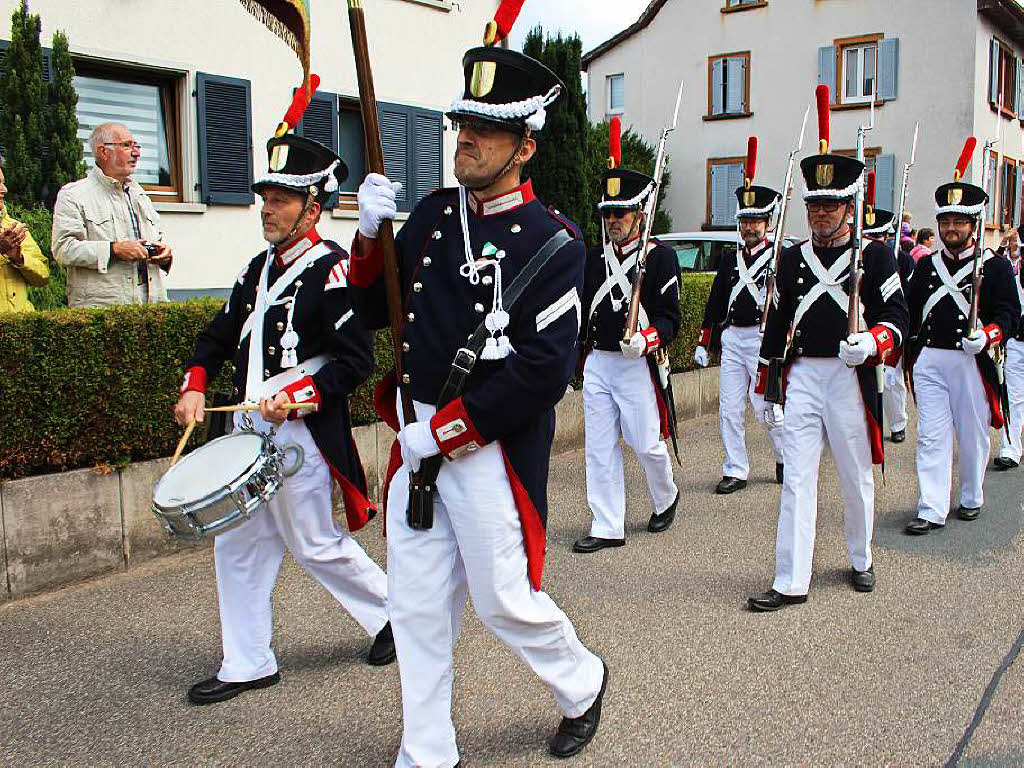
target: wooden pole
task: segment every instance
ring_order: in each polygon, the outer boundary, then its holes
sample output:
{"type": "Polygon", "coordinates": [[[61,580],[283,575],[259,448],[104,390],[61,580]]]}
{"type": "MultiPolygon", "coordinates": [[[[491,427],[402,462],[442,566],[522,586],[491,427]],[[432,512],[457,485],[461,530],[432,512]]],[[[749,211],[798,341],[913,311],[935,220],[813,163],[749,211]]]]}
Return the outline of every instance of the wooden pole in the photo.
{"type": "MultiPolygon", "coordinates": [[[[251,412],[260,410],[260,404],[250,403],[236,405],[215,407],[204,408],[204,412],[232,412],[247,411],[251,412]]],[[[304,410],[313,409],[317,406],[313,403],[288,403],[278,406],[281,410],[304,410]]]]}
{"type": "Polygon", "coordinates": [[[198,423],[194,420],[187,425],[183,434],[177,445],[172,458],[170,466],[173,467],[178,461],[186,444],[191,436],[197,424],[198,423]]]}

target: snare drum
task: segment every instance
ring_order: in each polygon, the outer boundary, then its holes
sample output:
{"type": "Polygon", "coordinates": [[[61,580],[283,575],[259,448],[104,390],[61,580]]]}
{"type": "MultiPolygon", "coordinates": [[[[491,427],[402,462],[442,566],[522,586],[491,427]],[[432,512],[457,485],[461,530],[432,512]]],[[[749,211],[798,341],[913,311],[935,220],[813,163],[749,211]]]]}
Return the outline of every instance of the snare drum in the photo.
{"type": "Polygon", "coordinates": [[[270,501],[278,491],[283,481],[281,453],[269,435],[249,430],[241,430],[211,441],[184,457],[161,477],[153,490],[153,512],[171,534],[179,538],[198,539],[225,532],[248,520],[259,506],[270,501]]]}

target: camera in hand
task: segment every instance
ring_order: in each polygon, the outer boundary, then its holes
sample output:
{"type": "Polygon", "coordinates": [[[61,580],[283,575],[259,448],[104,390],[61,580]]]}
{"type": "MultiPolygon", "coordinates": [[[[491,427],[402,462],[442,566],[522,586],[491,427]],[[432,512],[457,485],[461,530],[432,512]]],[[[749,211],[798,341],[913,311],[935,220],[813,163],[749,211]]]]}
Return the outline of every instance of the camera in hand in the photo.
{"type": "Polygon", "coordinates": [[[150,243],[144,243],[144,246],[147,252],[149,259],[155,259],[160,251],[160,246],[150,243]]]}

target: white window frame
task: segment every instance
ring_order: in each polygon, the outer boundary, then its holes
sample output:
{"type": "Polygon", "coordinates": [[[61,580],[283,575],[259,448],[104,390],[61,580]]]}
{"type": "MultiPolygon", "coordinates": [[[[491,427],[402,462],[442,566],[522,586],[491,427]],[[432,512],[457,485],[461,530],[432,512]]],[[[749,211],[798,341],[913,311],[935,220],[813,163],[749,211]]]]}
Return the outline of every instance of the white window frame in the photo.
{"type": "Polygon", "coordinates": [[[878,87],[879,62],[878,61],[879,47],[877,42],[845,46],[841,47],[841,54],[843,58],[842,66],[841,103],[846,104],[869,103],[877,93],[878,87]],[[864,71],[865,55],[868,50],[874,50],[874,71],[871,78],[871,93],[863,93],[865,81],[864,71]],[[856,64],[857,76],[856,80],[857,92],[851,95],[847,93],[847,84],[849,77],[848,55],[856,52],[856,64]]]}
{"type": "Polygon", "coordinates": [[[625,111],[625,73],[615,73],[606,76],[606,115],[622,115],[625,111]],[[617,108],[612,105],[612,83],[617,78],[621,78],[622,84],[622,104],[617,108]]]}

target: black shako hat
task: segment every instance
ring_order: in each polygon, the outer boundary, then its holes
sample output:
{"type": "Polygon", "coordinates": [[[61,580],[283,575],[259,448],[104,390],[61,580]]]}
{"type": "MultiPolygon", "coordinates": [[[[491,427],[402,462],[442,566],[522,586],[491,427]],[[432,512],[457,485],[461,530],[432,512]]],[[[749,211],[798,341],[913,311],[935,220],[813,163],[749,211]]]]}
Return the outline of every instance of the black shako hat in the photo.
{"type": "Polygon", "coordinates": [[[463,95],[453,102],[447,116],[450,120],[470,119],[483,120],[501,125],[519,134],[542,130],[546,121],[546,108],[554,104],[566,88],[554,73],[541,63],[524,54],[504,48],[487,46],[470,49],[464,56],[463,62],[465,79],[463,95]]]}
{"type": "Polygon", "coordinates": [[[605,170],[602,185],[602,199],[598,204],[598,209],[615,208],[625,209],[638,208],[642,205],[653,190],[654,181],[652,177],[637,171],[621,168],[605,170]]]}
{"type": "Polygon", "coordinates": [[[290,133],[270,139],[267,143],[268,171],[251,185],[254,192],[260,193],[263,188],[270,186],[286,189],[306,195],[312,194],[316,202],[322,205],[348,176],[347,166],[331,149],[311,139],[290,133]]]}
{"type": "Polygon", "coordinates": [[[800,164],[805,183],[804,201],[818,200],[847,201],[852,199],[857,192],[865,166],[855,158],[836,154],[819,154],[805,157],[800,164]]]}
{"type": "Polygon", "coordinates": [[[939,186],[935,191],[936,216],[940,217],[944,215],[957,214],[972,216],[979,216],[988,200],[988,195],[981,187],[960,181],[945,183],[939,186]]]}
{"type": "Polygon", "coordinates": [[[773,189],[763,186],[751,185],[748,189],[745,185],[737,188],[735,192],[738,202],[737,218],[749,218],[770,219],[776,208],[781,195],[773,189]]]}
{"type": "Polygon", "coordinates": [[[863,219],[862,234],[876,236],[880,235],[895,234],[894,221],[895,213],[878,208],[875,208],[870,212],[865,209],[863,219]]]}

